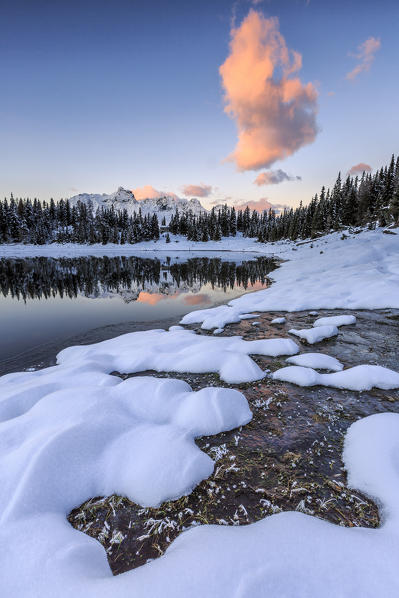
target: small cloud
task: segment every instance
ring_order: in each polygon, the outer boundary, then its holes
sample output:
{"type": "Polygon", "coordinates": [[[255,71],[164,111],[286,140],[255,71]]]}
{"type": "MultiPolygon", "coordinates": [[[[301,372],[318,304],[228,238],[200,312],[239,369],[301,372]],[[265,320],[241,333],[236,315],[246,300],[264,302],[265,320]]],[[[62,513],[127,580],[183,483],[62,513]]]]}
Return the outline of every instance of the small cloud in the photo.
{"type": "Polygon", "coordinates": [[[370,37],[364,42],[358,46],[358,52],[354,54],[349,54],[360,61],[355,67],[355,68],[346,75],[346,79],[353,80],[361,73],[369,70],[375,58],[375,54],[379,49],[381,45],[380,39],[370,37]]]}
{"type": "Polygon", "coordinates": [[[198,185],[187,185],[183,186],[182,190],[183,194],[187,197],[191,196],[196,197],[208,197],[212,192],[212,186],[201,183],[198,185]]]}
{"type": "Polygon", "coordinates": [[[313,142],[318,132],[316,121],[317,105],[317,90],[313,83],[302,83],[297,74],[302,66],[302,56],[297,52],[289,49],[284,38],[279,30],[279,21],[276,17],[266,18],[258,11],[251,9],[241,25],[231,29],[230,53],[219,69],[224,91],[225,111],[236,123],[238,131],[238,140],[235,150],[227,159],[234,161],[239,171],[267,169],[276,161],[283,159],[297,151],[303,146],[313,142]]]}
{"type": "Polygon", "coordinates": [[[145,186],[137,188],[132,190],[134,195],[137,200],[152,199],[157,199],[166,195],[176,199],[179,197],[173,192],[160,191],[156,189],[151,185],[145,185],[145,186]]]}
{"type": "Polygon", "coordinates": [[[348,172],[349,175],[356,175],[361,174],[364,172],[371,172],[372,170],[371,166],[365,163],[360,163],[351,167],[349,171],[348,172]]]}
{"type": "Polygon", "coordinates": [[[265,172],[259,174],[254,181],[254,184],[258,185],[258,186],[274,184],[278,184],[285,181],[299,181],[303,179],[299,176],[293,176],[288,174],[284,171],[280,169],[274,171],[272,170],[265,172]]]}
{"type": "Polygon", "coordinates": [[[334,91],[330,91],[326,94],[329,96],[333,96],[337,93],[334,91]]]}

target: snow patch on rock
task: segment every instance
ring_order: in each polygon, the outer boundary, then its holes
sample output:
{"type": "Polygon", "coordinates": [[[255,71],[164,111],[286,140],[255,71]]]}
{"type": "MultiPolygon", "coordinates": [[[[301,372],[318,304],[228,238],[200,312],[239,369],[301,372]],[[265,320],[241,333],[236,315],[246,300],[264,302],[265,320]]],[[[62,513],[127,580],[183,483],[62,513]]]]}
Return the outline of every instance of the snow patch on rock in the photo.
{"type": "Polygon", "coordinates": [[[286,318],[284,317],[277,317],[279,318],[274,318],[271,322],[271,324],[282,324],[286,323],[286,318]]]}
{"type": "Polygon", "coordinates": [[[327,326],[320,326],[316,328],[304,329],[290,329],[289,333],[294,335],[304,340],[309,344],[314,344],[320,342],[326,338],[330,338],[337,335],[339,331],[336,326],[327,326]]]}
{"type": "Polygon", "coordinates": [[[305,353],[299,355],[287,358],[286,362],[297,366],[301,366],[310,368],[319,369],[329,370],[335,372],[343,370],[343,364],[335,358],[325,354],[319,353],[305,353]]]}
{"type": "Polygon", "coordinates": [[[359,365],[342,371],[326,374],[320,374],[310,367],[290,366],[275,371],[272,376],[274,380],[289,382],[305,387],[318,385],[356,391],[364,391],[373,388],[377,388],[387,390],[399,388],[399,373],[384,367],[375,365],[359,365]]]}
{"type": "Polygon", "coordinates": [[[352,315],[338,315],[340,316],[335,316],[323,317],[318,319],[314,322],[313,327],[318,327],[327,325],[339,327],[345,325],[356,324],[356,317],[352,315]]]}

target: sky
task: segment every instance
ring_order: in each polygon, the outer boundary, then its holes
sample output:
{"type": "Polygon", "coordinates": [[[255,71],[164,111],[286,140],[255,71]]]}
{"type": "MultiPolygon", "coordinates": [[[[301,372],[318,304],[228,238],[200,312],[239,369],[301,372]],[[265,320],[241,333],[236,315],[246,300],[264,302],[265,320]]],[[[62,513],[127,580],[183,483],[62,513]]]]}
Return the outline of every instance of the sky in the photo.
{"type": "Polygon", "coordinates": [[[392,153],[398,154],[399,124],[399,2],[395,0],[368,1],[314,0],[214,0],[191,1],[81,0],[0,0],[0,196],[59,198],[84,193],[111,193],[121,186],[134,191],[138,199],[164,192],[184,197],[198,197],[206,207],[225,201],[231,205],[259,206],[307,203],[322,185],[332,186],[339,170],[343,174],[373,170],[388,162],[392,153]]]}

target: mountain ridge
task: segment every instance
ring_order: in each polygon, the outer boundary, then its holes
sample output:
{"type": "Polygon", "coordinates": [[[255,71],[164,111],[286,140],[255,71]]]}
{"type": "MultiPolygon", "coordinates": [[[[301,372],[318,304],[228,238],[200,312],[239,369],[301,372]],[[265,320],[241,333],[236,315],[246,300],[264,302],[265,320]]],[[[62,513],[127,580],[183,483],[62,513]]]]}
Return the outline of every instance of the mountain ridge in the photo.
{"type": "Polygon", "coordinates": [[[137,200],[131,190],[119,187],[116,192],[108,194],[82,193],[68,198],[71,206],[76,205],[79,201],[88,204],[91,202],[94,212],[101,207],[108,208],[112,206],[117,210],[127,210],[129,217],[141,209],[143,217],[148,214],[151,215],[155,213],[161,221],[164,217],[167,224],[177,208],[179,214],[186,213],[190,210],[196,215],[208,213],[207,209],[203,207],[199,200],[195,198],[190,199],[178,198],[166,194],[157,198],[149,198],[137,200]]]}

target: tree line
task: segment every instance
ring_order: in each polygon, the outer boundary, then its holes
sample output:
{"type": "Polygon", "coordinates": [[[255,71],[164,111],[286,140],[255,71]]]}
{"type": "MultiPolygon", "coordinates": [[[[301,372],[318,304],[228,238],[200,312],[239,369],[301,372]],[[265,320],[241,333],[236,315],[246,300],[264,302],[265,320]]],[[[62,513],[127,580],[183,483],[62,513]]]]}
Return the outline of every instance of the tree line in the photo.
{"type": "Polygon", "coordinates": [[[45,299],[56,296],[74,298],[80,295],[91,297],[99,297],[106,293],[122,293],[130,290],[134,291],[132,300],[136,299],[141,290],[170,294],[171,290],[184,286],[189,289],[208,284],[226,290],[238,285],[245,289],[256,282],[266,283],[268,273],[276,267],[275,263],[272,259],[263,257],[238,263],[223,261],[219,258],[194,258],[183,262],[171,263],[170,257],[163,263],[158,259],[154,259],[122,256],[108,257],[92,257],[60,258],[37,257],[24,259],[18,258],[8,258],[0,259],[0,291],[3,295],[25,301],[29,299],[45,299]]]}
{"type": "MultiPolygon", "coordinates": [[[[169,233],[186,237],[190,241],[219,241],[222,237],[235,236],[238,232],[247,237],[257,238],[261,242],[271,242],[283,239],[297,240],[311,238],[347,227],[366,226],[372,228],[399,223],[399,158],[392,157],[390,164],[376,171],[374,175],[364,172],[360,178],[348,175],[344,181],[339,174],[332,189],[323,187],[305,207],[302,203],[298,208],[285,209],[280,215],[271,209],[260,214],[254,209],[237,210],[226,205],[195,216],[191,211],[181,214],[176,210],[169,223],[166,241],[170,241],[169,233]]],[[[141,210],[129,217],[126,209],[118,211],[113,208],[101,207],[94,212],[92,202],[79,202],[71,207],[68,200],[41,202],[37,200],[23,199],[15,200],[13,196],[0,202],[0,243],[24,243],[43,244],[51,242],[98,243],[135,243],[146,240],[158,240],[160,235],[157,214],[142,216],[141,210]]],[[[161,225],[166,224],[164,217],[161,225]]]]}
{"type": "Polygon", "coordinates": [[[197,241],[219,240],[224,236],[235,236],[238,230],[246,237],[256,238],[261,242],[271,242],[283,239],[297,240],[311,238],[348,227],[367,226],[372,229],[378,226],[384,227],[390,224],[399,224],[399,158],[392,157],[389,166],[383,167],[373,175],[364,172],[360,178],[349,176],[343,181],[339,173],[333,188],[328,190],[323,186],[319,194],[315,195],[306,207],[301,203],[297,209],[286,209],[278,216],[272,208],[260,214],[255,210],[251,212],[248,207],[243,211],[238,211],[225,205],[217,211],[214,207],[209,214],[194,215],[190,213],[180,215],[176,212],[170,223],[170,232],[186,236],[188,240],[197,241]]]}
{"type": "Polygon", "coordinates": [[[286,210],[277,217],[271,210],[261,222],[257,235],[259,241],[266,242],[287,239],[294,240],[312,238],[348,227],[362,227],[367,226],[371,229],[391,225],[399,225],[399,159],[392,156],[389,166],[381,167],[374,175],[364,172],[360,178],[348,176],[343,182],[340,172],[332,189],[327,189],[323,186],[319,194],[315,195],[307,206],[300,204],[299,208],[286,210]]]}
{"type": "Polygon", "coordinates": [[[57,204],[52,198],[49,202],[37,200],[23,199],[15,200],[12,195],[9,200],[0,201],[0,243],[29,243],[41,245],[53,242],[63,243],[70,242],[75,243],[104,244],[111,243],[122,244],[159,239],[159,226],[157,216],[142,216],[141,210],[129,217],[126,209],[120,211],[102,206],[94,212],[92,203],[79,201],[71,208],[70,201],[61,199],[57,204]]]}

